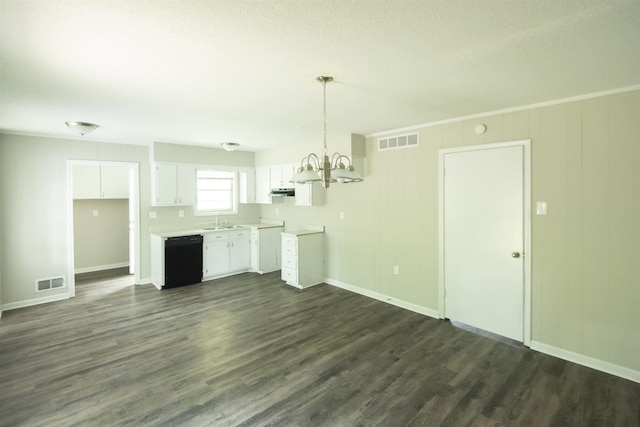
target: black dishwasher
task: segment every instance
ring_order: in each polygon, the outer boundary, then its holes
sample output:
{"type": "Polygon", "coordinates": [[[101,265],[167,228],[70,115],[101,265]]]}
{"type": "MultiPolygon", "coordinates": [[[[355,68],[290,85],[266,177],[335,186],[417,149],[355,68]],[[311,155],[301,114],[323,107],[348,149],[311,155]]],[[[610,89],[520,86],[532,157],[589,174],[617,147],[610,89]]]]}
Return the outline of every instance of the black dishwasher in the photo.
{"type": "Polygon", "coordinates": [[[203,235],[191,235],[189,236],[173,237],[165,239],[165,273],[164,288],[170,288],[202,282],[203,266],[203,235]]]}

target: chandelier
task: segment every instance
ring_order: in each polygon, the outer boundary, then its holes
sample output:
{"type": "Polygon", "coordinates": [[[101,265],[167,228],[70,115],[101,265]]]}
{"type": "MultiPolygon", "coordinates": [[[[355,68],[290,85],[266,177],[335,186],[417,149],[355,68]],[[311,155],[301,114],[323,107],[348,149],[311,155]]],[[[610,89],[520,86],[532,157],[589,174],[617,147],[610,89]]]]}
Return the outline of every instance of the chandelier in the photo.
{"type": "Polygon", "coordinates": [[[315,154],[311,153],[303,158],[297,171],[292,178],[291,182],[302,184],[306,183],[310,184],[320,181],[323,188],[328,188],[332,182],[345,183],[359,182],[364,180],[355,170],[349,157],[336,152],[330,159],[327,153],[327,122],[326,93],[326,83],[333,81],[333,77],[329,76],[320,76],[315,79],[319,81],[323,84],[323,105],[324,141],[322,160],[315,154]]]}

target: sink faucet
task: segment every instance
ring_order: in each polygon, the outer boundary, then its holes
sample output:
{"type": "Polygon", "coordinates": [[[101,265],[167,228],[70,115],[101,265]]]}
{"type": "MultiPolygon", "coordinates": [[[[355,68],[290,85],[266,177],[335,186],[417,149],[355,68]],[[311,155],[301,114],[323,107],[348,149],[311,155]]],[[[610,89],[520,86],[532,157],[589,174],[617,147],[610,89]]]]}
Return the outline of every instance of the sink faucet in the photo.
{"type": "Polygon", "coordinates": [[[216,217],[215,226],[217,227],[219,224],[219,212],[216,212],[216,217]]]}
{"type": "Polygon", "coordinates": [[[223,226],[226,227],[228,227],[229,223],[228,218],[224,218],[223,222],[223,226]]]}

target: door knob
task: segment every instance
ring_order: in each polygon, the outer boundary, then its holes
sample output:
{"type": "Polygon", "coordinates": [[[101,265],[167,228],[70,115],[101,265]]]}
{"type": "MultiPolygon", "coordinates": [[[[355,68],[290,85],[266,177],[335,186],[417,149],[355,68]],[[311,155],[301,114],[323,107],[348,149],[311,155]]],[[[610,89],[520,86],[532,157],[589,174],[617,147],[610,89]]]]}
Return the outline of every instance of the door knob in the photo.
{"type": "Polygon", "coordinates": [[[520,252],[514,251],[516,252],[512,252],[511,256],[514,258],[520,258],[521,255],[520,252]]]}

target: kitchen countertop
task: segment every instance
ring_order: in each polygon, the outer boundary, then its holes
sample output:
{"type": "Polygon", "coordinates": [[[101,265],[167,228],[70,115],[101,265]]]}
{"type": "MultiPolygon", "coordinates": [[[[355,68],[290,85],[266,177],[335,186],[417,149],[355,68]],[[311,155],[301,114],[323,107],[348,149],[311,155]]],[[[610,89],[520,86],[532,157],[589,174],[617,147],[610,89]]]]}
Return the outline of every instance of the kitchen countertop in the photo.
{"type": "Polygon", "coordinates": [[[272,222],[244,224],[240,224],[233,227],[214,229],[209,229],[205,227],[196,227],[177,230],[158,230],[152,231],[149,233],[165,238],[178,237],[194,235],[201,235],[211,233],[230,231],[241,229],[257,229],[276,228],[284,226],[283,222],[274,221],[272,222]]]}
{"type": "Polygon", "coordinates": [[[312,234],[324,233],[324,226],[310,225],[306,227],[308,228],[303,229],[293,230],[288,230],[281,233],[283,235],[298,236],[312,234]]]}
{"type": "Polygon", "coordinates": [[[241,227],[250,228],[260,229],[273,228],[283,227],[283,225],[282,225],[259,223],[260,224],[245,224],[241,225],[241,227]]]}

